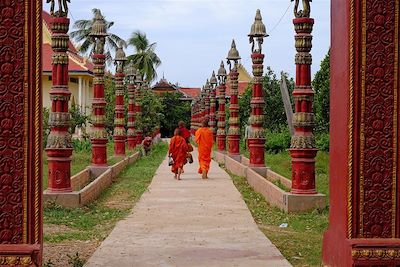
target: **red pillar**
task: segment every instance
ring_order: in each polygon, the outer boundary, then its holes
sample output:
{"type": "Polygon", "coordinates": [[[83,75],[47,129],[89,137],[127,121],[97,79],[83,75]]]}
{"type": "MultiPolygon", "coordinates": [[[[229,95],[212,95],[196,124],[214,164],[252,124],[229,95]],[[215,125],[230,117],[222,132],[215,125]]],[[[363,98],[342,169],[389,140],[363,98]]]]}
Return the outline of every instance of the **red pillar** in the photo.
{"type": "Polygon", "coordinates": [[[135,100],[136,106],[135,126],[136,132],[136,144],[140,145],[142,143],[143,137],[142,127],[139,124],[140,121],[141,123],[142,114],[141,110],[142,90],[142,86],[143,82],[141,74],[138,74],[137,77],[136,83],[137,85],[135,95],[136,102],[135,100]]]}
{"type": "Polygon", "coordinates": [[[296,85],[293,93],[295,104],[295,112],[293,116],[293,124],[295,131],[292,137],[290,152],[292,159],[292,187],[291,192],[295,194],[316,194],[315,175],[315,159],[317,152],[313,131],[315,124],[315,116],[313,112],[313,100],[314,92],[311,85],[311,71],[312,57],[310,53],[312,46],[312,37],[311,33],[314,25],[314,19],[307,17],[298,17],[293,20],[296,33],[295,39],[297,53],[295,58],[296,68],[296,85]]]}
{"type": "Polygon", "coordinates": [[[108,140],[108,135],[105,128],[105,107],[106,105],[104,89],[104,81],[105,59],[104,51],[105,39],[107,35],[104,18],[99,11],[95,18],[90,35],[93,39],[95,44],[94,52],[92,56],[94,67],[93,73],[95,77],[93,82],[94,86],[93,90],[92,113],[92,122],[93,126],[91,135],[92,151],[92,166],[97,167],[107,167],[107,151],[106,147],[108,140]]]}
{"type": "Polygon", "coordinates": [[[204,119],[209,121],[210,119],[210,91],[211,89],[208,78],[204,88],[205,91],[204,100],[205,105],[204,110],[204,119]]]}
{"type": "Polygon", "coordinates": [[[400,266],[400,235],[399,153],[399,125],[398,121],[399,109],[399,47],[399,0],[345,0],[332,2],[332,40],[330,53],[331,65],[331,82],[330,169],[330,204],[329,227],[323,238],[323,264],[327,266],[400,266]]]}
{"type": "Polygon", "coordinates": [[[216,140],[217,129],[216,112],[216,91],[217,79],[215,75],[215,74],[214,70],[210,79],[210,110],[209,119],[210,117],[209,126],[213,133],[213,137],[215,143],[216,140]]]}
{"type": "Polygon", "coordinates": [[[251,56],[253,64],[253,76],[254,74],[253,83],[251,105],[251,114],[250,118],[251,124],[248,141],[248,143],[250,154],[250,167],[259,168],[264,168],[265,166],[264,154],[265,140],[265,132],[263,128],[263,120],[264,122],[263,109],[265,104],[263,96],[263,68],[264,54],[261,53],[262,49],[263,38],[267,36],[265,27],[262,21],[260,10],[257,10],[254,24],[252,26],[251,32],[249,35],[252,46],[252,54],[251,56]],[[258,49],[255,49],[256,41],[258,45],[258,49]]]}
{"type": "Polygon", "coordinates": [[[68,105],[71,94],[68,87],[69,78],[68,69],[69,58],[67,53],[69,41],[68,33],[70,20],[62,13],[53,14],[51,21],[52,36],[52,47],[53,51],[52,62],[52,80],[53,84],[50,93],[50,97],[52,104],[49,116],[49,126],[51,131],[48,137],[46,149],[48,164],[48,190],[51,192],[72,192],[70,174],[72,148],[72,142],[71,135],[68,131],[70,123],[70,115],[68,109],[68,105]]]}
{"type": "Polygon", "coordinates": [[[125,76],[124,69],[124,65],[127,59],[123,50],[122,45],[120,45],[117,50],[115,59],[116,71],[115,77],[116,85],[116,95],[115,116],[114,125],[115,125],[113,138],[114,140],[114,156],[119,156],[126,157],[126,143],[127,139],[125,125],[125,119],[124,115],[125,111],[124,104],[124,88],[125,90],[124,81],[125,76]]]}
{"type": "Polygon", "coordinates": [[[219,82],[219,88],[218,86],[219,93],[218,98],[219,102],[218,113],[218,120],[217,141],[217,148],[219,152],[225,152],[226,150],[226,129],[225,115],[226,117],[225,110],[225,101],[226,82],[227,74],[224,65],[223,61],[221,61],[220,67],[217,75],[219,82]]]}
{"type": "Polygon", "coordinates": [[[238,93],[238,78],[239,74],[237,70],[238,61],[240,60],[240,57],[236,47],[235,41],[233,39],[232,43],[231,48],[228,54],[227,58],[230,69],[230,104],[229,108],[230,114],[229,122],[228,139],[228,148],[229,156],[234,157],[238,157],[240,154],[239,149],[240,137],[239,116],[238,93]]]}
{"type": "Polygon", "coordinates": [[[135,91],[136,87],[135,86],[136,70],[133,64],[133,62],[132,61],[130,67],[129,65],[128,73],[127,75],[129,80],[128,89],[128,125],[127,124],[128,129],[127,133],[128,149],[131,150],[135,149],[137,140],[135,130],[135,91]]]}
{"type": "Polygon", "coordinates": [[[228,138],[229,156],[239,156],[240,131],[239,124],[239,116],[238,93],[238,73],[236,67],[230,72],[230,79],[231,83],[230,90],[231,94],[230,99],[230,104],[229,108],[230,112],[229,125],[228,138]]]}

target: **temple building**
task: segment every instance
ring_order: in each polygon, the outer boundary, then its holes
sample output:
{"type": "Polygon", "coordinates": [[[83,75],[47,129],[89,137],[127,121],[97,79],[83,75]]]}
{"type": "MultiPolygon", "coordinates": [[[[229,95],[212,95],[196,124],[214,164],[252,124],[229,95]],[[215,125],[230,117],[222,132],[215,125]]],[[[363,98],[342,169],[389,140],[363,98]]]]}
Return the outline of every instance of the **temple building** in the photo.
{"type": "MultiPolygon", "coordinates": [[[[77,49],[70,40],[68,52],[69,60],[69,89],[72,93],[70,102],[68,103],[78,105],[85,114],[90,115],[90,108],[92,104],[93,92],[93,64],[87,59],[79,55],[77,49]]],[[[43,24],[42,59],[43,64],[42,69],[43,107],[47,108],[51,108],[51,102],[49,92],[52,86],[52,57],[51,36],[52,32],[50,22],[50,14],[45,11],[42,12],[43,24]]]]}
{"type": "Polygon", "coordinates": [[[154,93],[160,96],[167,93],[181,93],[182,95],[181,100],[184,101],[191,101],[195,98],[200,95],[201,90],[200,88],[186,87],[182,87],[178,85],[170,83],[163,77],[160,81],[155,84],[151,89],[154,93]]]}

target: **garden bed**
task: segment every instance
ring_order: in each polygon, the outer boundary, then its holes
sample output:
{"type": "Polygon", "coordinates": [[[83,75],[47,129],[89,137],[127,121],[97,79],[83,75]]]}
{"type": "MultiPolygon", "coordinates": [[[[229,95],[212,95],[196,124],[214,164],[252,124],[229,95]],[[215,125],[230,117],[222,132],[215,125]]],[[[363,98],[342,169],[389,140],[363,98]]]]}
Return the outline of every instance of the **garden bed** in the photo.
{"type": "Polygon", "coordinates": [[[286,212],[303,212],[312,210],[316,208],[322,208],[326,207],[326,196],[323,194],[305,195],[293,194],[289,192],[291,187],[291,180],[290,180],[279,174],[274,172],[269,168],[264,171],[265,175],[260,174],[260,170],[254,170],[248,166],[250,161],[246,157],[242,156],[240,162],[224,154],[214,150],[214,158],[219,164],[223,164],[228,171],[235,175],[245,177],[250,185],[252,186],[255,191],[263,195],[268,203],[286,212]]]}
{"type": "Polygon", "coordinates": [[[130,156],[121,159],[113,165],[101,170],[88,167],[77,174],[71,177],[72,192],[66,193],[55,193],[45,190],[43,194],[44,206],[57,204],[66,207],[80,207],[85,205],[98,198],[98,197],[105,189],[109,187],[122,170],[128,165],[138,160],[140,156],[140,152],[136,152],[130,156]]]}

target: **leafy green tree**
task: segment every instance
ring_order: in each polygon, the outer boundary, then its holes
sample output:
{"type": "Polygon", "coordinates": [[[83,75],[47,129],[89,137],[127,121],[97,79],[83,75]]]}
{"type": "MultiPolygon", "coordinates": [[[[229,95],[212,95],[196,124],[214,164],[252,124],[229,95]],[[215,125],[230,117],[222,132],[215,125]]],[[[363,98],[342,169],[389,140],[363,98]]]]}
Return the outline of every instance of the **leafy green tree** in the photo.
{"type": "MultiPolygon", "coordinates": [[[[287,126],[287,120],[283,102],[281,93],[280,88],[280,81],[277,77],[273,70],[268,66],[263,80],[264,98],[265,102],[264,111],[264,127],[270,130],[278,130],[283,126],[287,126]]],[[[289,92],[289,95],[291,95],[294,88],[294,79],[287,79],[288,75],[284,74],[289,92]]]]}
{"type": "Polygon", "coordinates": [[[321,63],[320,70],[316,73],[312,84],[315,91],[314,102],[314,110],[316,118],[316,125],[317,123],[316,130],[318,132],[325,132],[325,133],[329,132],[330,102],[330,53],[329,50],[327,54],[321,63]]]}
{"type": "Polygon", "coordinates": [[[128,45],[132,46],[135,50],[135,54],[128,57],[128,59],[133,61],[137,68],[141,71],[144,76],[144,79],[150,82],[154,80],[157,77],[156,68],[161,65],[161,61],[157,54],[155,53],[156,43],[150,43],[145,33],[138,31],[133,32],[131,37],[128,41],[128,45]]]}
{"type": "MultiPolygon", "coordinates": [[[[278,79],[274,71],[268,66],[263,80],[263,94],[265,103],[264,110],[264,128],[271,130],[278,130],[285,126],[287,127],[287,120],[283,102],[281,93],[280,88],[280,79],[278,79]]],[[[252,94],[252,85],[249,85],[244,94],[240,97],[239,102],[240,124],[243,130],[248,123],[248,119],[251,114],[251,105],[250,105],[252,94]]],[[[290,95],[294,88],[294,82],[293,78],[288,78],[288,74],[284,74],[290,95]]]]}
{"type": "Polygon", "coordinates": [[[160,97],[159,97],[150,90],[143,91],[143,96],[141,102],[141,106],[142,116],[137,118],[137,124],[142,130],[144,135],[151,135],[156,128],[160,127],[161,123],[164,119],[164,107],[160,97]]]}
{"type": "MultiPolygon", "coordinates": [[[[100,9],[94,8],[92,10],[93,14],[93,18],[88,20],[84,19],[78,20],[74,23],[73,28],[76,29],[68,34],[76,41],[79,45],[79,52],[86,54],[93,54],[94,44],[93,39],[89,35],[92,29],[92,26],[94,22],[96,14],[101,13],[100,9]]],[[[108,35],[106,38],[105,48],[105,52],[106,58],[108,63],[111,63],[112,59],[112,52],[116,51],[120,42],[126,47],[126,43],[123,39],[109,31],[114,24],[114,22],[110,22],[105,20],[108,35]]]]}
{"type": "Polygon", "coordinates": [[[88,121],[89,117],[90,116],[85,115],[75,103],[72,103],[70,110],[69,108],[70,117],[71,115],[70,127],[69,131],[73,134],[75,131],[76,127],[81,128],[85,126],[86,126],[86,122],[88,121]]]}
{"type": "Polygon", "coordinates": [[[115,82],[111,74],[106,74],[104,79],[105,85],[105,100],[107,104],[105,107],[105,116],[106,118],[105,125],[107,132],[111,135],[113,131],[114,127],[115,106],[115,90],[116,90],[115,86],[115,82]]]}
{"type": "Polygon", "coordinates": [[[161,126],[167,134],[168,136],[172,136],[175,128],[177,127],[179,121],[184,121],[186,126],[186,127],[190,127],[191,111],[191,106],[190,102],[179,100],[183,97],[183,93],[177,92],[175,93],[168,93],[164,94],[161,98],[163,106],[165,107],[163,112],[164,116],[161,126]]]}

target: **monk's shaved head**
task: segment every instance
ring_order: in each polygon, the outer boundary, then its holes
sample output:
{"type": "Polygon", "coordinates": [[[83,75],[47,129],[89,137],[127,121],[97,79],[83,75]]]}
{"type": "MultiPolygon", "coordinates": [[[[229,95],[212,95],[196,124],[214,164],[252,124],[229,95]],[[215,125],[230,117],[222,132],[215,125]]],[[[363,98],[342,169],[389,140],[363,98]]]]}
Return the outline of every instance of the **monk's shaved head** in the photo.
{"type": "Polygon", "coordinates": [[[203,120],[202,125],[202,127],[209,127],[209,120],[205,119],[207,120],[203,120]]]}

